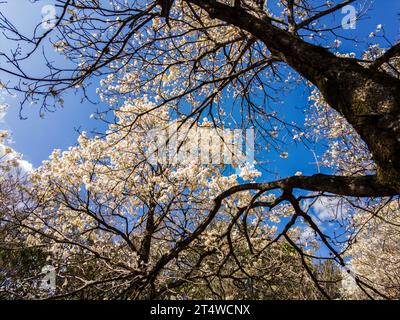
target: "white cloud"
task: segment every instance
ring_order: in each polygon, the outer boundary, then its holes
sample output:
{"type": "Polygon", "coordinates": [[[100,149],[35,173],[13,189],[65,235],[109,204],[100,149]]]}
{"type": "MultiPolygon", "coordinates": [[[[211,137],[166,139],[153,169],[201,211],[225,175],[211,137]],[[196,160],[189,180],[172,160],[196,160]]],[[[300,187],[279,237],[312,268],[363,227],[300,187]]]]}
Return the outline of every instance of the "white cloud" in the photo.
{"type": "Polygon", "coordinates": [[[33,165],[29,162],[25,160],[22,159],[22,155],[17,153],[11,148],[5,145],[0,142],[0,162],[2,162],[15,159],[17,164],[16,169],[19,169],[22,174],[29,173],[33,171],[33,165]]]}
{"type": "Polygon", "coordinates": [[[29,162],[25,160],[21,159],[22,160],[18,160],[19,167],[22,171],[24,173],[31,173],[33,170],[33,165],[29,162]]]}
{"type": "MultiPolygon", "coordinates": [[[[9,160],[16,159],[17,165],[16,169],[19,169],[23,174],[32,172],[33,170],[33,165],[29,162],[25,160],[22,159],[22,155],[18,153],[7,145],[6,146],[7,141],[3,141],[8,139],[6,138],[1,138],[0,141],[0,161],[4,161],[9,160]]],[[[4,123],[4,119],[6,115],[8,107],[6,104],[1,104],[1,100],[0,103],[0,123],[4,123]]],[[[0,99],[1,97],[1,90],[0,92],[0,99]]]]}
{"type": "Polygon", "coordinates": [[[317,217],[322,221],[326,221],[339,219],[343,219],[345,214],[343,208],[342,199],[337,197],[319,197],[313,205],[312,208],[317,217]]]}

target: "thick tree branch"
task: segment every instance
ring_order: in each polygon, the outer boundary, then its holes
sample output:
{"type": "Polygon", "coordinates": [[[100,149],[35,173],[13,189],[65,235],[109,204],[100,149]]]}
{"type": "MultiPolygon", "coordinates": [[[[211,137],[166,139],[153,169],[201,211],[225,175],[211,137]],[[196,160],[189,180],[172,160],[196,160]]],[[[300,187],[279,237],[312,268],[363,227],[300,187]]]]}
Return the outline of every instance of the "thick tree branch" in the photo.
{"type": "Polygon", "coordinates": [[[399,192],[386,186],[386,185],[379,182],[377,176],[366,176],[352,177],[317,174],[312,176],[295,176],[273,182],[261,183],[254,183],[239,185],[229,189],[222,194],[226,197],[232,195],[238,192],[250,190],[258,190],[267,191],[277,189],[299,189],[318,192],[326,192],[338,195],[356,197],[382,197],[398,195],[399,192]]]}

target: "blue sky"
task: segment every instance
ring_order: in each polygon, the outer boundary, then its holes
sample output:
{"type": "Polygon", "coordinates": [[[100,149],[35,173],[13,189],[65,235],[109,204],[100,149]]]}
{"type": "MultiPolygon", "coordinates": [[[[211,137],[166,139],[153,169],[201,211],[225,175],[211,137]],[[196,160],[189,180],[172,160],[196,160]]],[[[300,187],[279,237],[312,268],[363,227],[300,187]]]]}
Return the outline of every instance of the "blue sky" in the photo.
{"type": "MultiPolygon", "coordinates": [[[[65,149],[76,143],[77,129],[89,131],[95,128],[104,128],[104,124],[88,118],[99,107],[87,102],[82,103],[80,95],[72,92],[63,96],[65,101],[64,108],[52,113],[47,112],[43,120],[39,115],[38,105],[24,106],[23,113],[27,120],[19,120],[19,97],[3,96],[3,100],[10,106],[4,119],[0,121],[0,129],[6,129],[11,131],[14,142],[12,147],[24,155],[24,159],[37,166],[56,148],[65,149]]],[[[372,41],[367,36],[375,29],[378,24],[383,24],[387,36],[392,42],[399,39],[400,0],[380,0],[373,3],[366,19],[359,22],[356,29],[347,31],[348,35],[357,35],[361,43],[356,47],[351,43],[344,42],[340,52],[360,52],[368,41],[372,41]]],[[[11,0],[6,3],[0,3],[0,11],[28,34],[32,33],[32,29],[41,19],[41,8],[48,3],[53,5],[54,1],[40,1],[36,4],[32,4],[29,0],[11,0]]],[[[311,174],[317,171],[313,154],[302,146],[294,144],[288,147],[289,157],[283,160],[276,155],[271,157],[271,170],[280,172],[280,176],[292,175],[297,171],[301,171],[305,174],[311,174]]],[[[299,88],[286,97],[284,103],[281,108],[286,114],[287,119],[294,120],[301,124],[304,118],[302,111],[307,102],[307,96],[303,88],[299,88]]],[[[29,72],[38,74],[43,71],[41,56],[36,56],[27,67],[29,72]]],[[[0,50],[11,48],[12,44],[0,35],[0,50]]],[[[98,84],[96,79],[92,86],[92,97],[95,97],[94,91],[98,84]]],[[[0,80],[5,81],[6,77],[0,73],[0,80]]],[[[321,153],[321,145],[316,152],[321,153]]],[[[54,55],[54,59],[63,59],[54,55]]]]}

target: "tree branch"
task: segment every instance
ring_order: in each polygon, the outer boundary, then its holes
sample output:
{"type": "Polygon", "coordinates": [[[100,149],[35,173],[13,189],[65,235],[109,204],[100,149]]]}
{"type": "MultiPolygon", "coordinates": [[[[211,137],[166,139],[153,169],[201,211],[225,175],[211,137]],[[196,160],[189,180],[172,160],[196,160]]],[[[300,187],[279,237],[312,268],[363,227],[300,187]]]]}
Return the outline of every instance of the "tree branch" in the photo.
{"type": "Polygon", "coordinates": [[[236,186],[224,192],[225,195],[231,195],[238,192],[249,190],[260,190],[267,191],[277,189],[299,189],[320,192],[326,192],[338,195],[356,197],[382,197],[398,195],[399,192],[379,182],[377,176],[359,176],[355,177],[339,176],[321,174],[317,174],[312,176],[295,176],[273,182],[261,183],[253,183],[236,186]]]}

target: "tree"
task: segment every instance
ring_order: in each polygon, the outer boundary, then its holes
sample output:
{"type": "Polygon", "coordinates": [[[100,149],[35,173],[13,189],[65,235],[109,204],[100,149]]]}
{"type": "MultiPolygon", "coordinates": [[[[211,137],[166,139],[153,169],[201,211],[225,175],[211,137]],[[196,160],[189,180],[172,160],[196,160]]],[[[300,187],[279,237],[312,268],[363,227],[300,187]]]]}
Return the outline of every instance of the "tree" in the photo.
{"type": "MultiPolygon", "coordinates": [[[[314,114],[320,122],[324,119],[317,114],[334,114],[336,121],[326,124],[319,122],[330,135],[331,147],[327,157],[334,160],[340,158],[335,150],[339,143],[343,148],[349,140],[345,133],[351,132],[362,155],[349,148],[342,153],[354,162],[341,161],[335,168],[337,174],[305,176],[298,175],[277,181],[259,183],[226,184],[217,197],[213,189],[208,198],[215,198],[212,202],[202,203],[208,210],[200,225],[188,233],[184,246],[178,241],[169,254],[161,253],[161,261],[178,253],[201,238],[207,227],[215,223],[216,216],[227,209],[225,203],[244,196],[247,201],[245,205],[236,205],[236,213],[232,215],[234,223],[240,218],[248,224],[250,212],[288,205],[292,213],[281,233],[272,235],[273,243],[284,239],[300,256],[305,269],[323,296],[329,298],[322,281],[315,276],[307,259],[317,257],[308,253],[291,234],[299,223],[305,223],[331,254],[330,259],[335,260],[343,269],[347,267],[342,237],[328,237],[311,215],[313,206],[320,196],[337,197],[347,213],[346,222],[351,221],[354,208],[361,207],[368,210],[368,202],[385,203],[384,197],[398,197],[400,189],[399,103],[400,88],[398,63],[399,43],[376,55],[366,52],[364,57],[339,56],[328,45],[337,29],[333,22],[326,28],[325,21],[347,5],[356,4],[357,0],[335,1],[316,1],[296,0],[277,1],[278,6],[269,2],[246,0],[233,2],[210,0],[177,0],[159,5],[161,1],[75,1],[67,0],[58,2],[60,12],[53,29],[41,34],[36,31],[33,37],[25,37],[5,17],[1,17],[1,26],[8,36],[21,43],[25,42],[34,47],[27,53],[17,52],[0,54],[9,67],[0,67],[1,71],[21,81],[2,83],[6,89],[25,93],[24,101],[41,103],[41,109],[50,109],[53,104],[62,103],[62,92],[79,87],[85,95],[90,78],[103,77],[100,96],[116,110],[129,99],[136,101],[146,94],[154,105],[130,118],[130,123],[115,123],[116,130],[129,131],[143,117],[154,111],[167,109],[185,124],[190,124],[207,114],[212,120],[213,127],[221,127],[231,119],[239,121],[242,126],[254,125],[262,135],[260,144],[266,142],[275,147],[279,144],[275,131],[277,124],[289,131],[297,128],[281,119],[268,107],[282,85],[288,87],[292,80],[304,80],[317,89],[314,97],[319,108],[314,114]],[[36,77],[25,72],[23,65],[41,46],[46,39],[53,39],[52,45],[69,59],[73,67],[60,67],[48,62],[48,76],[36,77]],[[276,192],[276,197],[272,202],[263,200],[264,195],[276,192]],[[353,171],[352,162],[361,170],[353,171]],[[294,189],[306,191],[299,194],[294,189]],[[344,124],[340,131],[338,124],[344,124]]],[[[375,295],[388,297],[356,274],[354,279],[362,291],[370,290],[375,295]]],[[[109,122],[109,110],[96,115],[109,122]]],[[[250,252],[254,246],[252,239],[247,239],[250,252]]],[[[346,233],[355,231],[346,224],[346,233]]]]}

